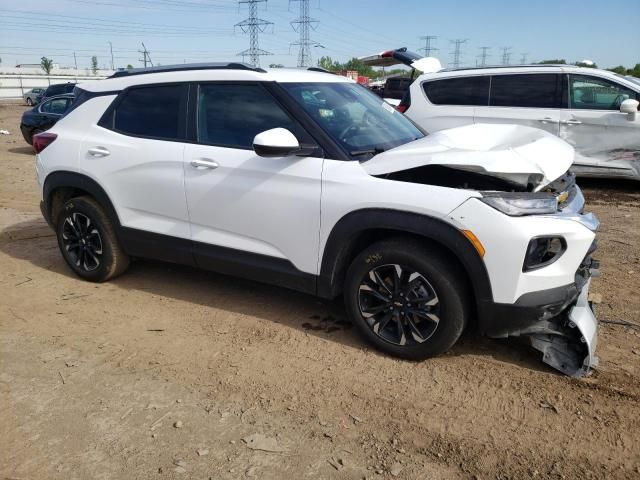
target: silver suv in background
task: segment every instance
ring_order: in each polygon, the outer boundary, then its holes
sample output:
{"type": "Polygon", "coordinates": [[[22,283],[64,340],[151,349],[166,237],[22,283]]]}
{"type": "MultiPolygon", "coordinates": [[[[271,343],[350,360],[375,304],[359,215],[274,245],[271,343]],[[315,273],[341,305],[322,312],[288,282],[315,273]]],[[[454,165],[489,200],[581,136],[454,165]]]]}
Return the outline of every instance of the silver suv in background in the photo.
{"type": "Polygon", "coordinates": [[[608,71],[563,65],[538,65],[449,70],[421,75],[411,86],[400,107],[406,115],[428,131],[433,131],[475,123],[519,124],[543,129],[558,136],[575,147],[576,155],[572,169],[579,176],[640,178],[640,119],[637,113],[640,97],[640,85],[626,77],[608,71]]]}

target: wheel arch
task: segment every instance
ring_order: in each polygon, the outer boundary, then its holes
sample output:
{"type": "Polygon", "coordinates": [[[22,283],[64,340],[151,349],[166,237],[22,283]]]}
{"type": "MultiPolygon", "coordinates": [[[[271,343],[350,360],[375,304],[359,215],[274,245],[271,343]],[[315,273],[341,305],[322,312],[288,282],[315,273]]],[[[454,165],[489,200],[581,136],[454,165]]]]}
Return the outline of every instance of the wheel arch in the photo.
{"type": "Polygon", "coordinates": [[[329,236],[323,252],[317,290],[319,296],[326,298],[336,298],[342,291],[346,271],[355,256],[365,248],[377,241],[394,236],[410,236],[424,241],[448,255],[458,263],[468,280],[475,298],[476,306],[493,298],[490,280],[484,262],[471,243],[459,230],[442,220],[425,215],[388,209],[364,209],[348,213],[336,223],[329,236]]]}
{"type": "Polygon", "coordinates": [[[65,202],[71,198],[82,195],[87,195],[93,198],[104,208],[106,213],[109,217],[116,227],[116,233],[120,228],[120,223],[114,207],[108,195],[99,183],[86,175],[77,172],[61,171],[57,171],[49,174],[44,181],[43,194],[43,205],[42,210],[46,220],[51,226],[55,226],[56,217],[62,206],[65,202]]]}

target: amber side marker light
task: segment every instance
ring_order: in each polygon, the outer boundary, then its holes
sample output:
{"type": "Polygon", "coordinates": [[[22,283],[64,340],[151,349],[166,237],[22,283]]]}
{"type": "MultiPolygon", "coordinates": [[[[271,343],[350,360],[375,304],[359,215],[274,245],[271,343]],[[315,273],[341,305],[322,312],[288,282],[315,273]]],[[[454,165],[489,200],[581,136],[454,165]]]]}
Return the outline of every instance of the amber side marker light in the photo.
{"type": "Polygon", "coordinates": [[[485,253],[485,249],[479,239],[469,230],[462,230],[462,232],[465,236],[473,245],[481,257],[484,257],[485,253]]]}

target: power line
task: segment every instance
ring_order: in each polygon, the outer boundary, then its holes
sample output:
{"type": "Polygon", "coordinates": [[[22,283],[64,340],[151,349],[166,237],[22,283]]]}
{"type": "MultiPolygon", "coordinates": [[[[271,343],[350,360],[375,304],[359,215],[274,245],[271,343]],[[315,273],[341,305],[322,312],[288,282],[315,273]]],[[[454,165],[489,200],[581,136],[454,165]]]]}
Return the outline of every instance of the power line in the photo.
{"type": "Polygon", "coordinates": [[[480,48],[481,52],[479,56],[480,59],[479,66],[486,66],[487,64],[487,59],[490,55],[489,56],[488,51],[492,48],[487,46],[483,46],[481,47],[480,48]]]}
{"type": "Polygon", "coordinates": [[[111,70],[114,70],[114,61],[113,48],[112,43],[113,42],[109,41],[110,50],[111,62],[111,70]]]}
{"type": "Polygon", "coordinates": [[[266,4],[267,0],[238,0],[238,5],[248,4],[249,8],[249,17],[233,26],[238,27],[245,33],[249,33],[250,41],[249,49],[242,51],[238,55],[242,56],[244,61],[245,56],[249,56],[249,63],[256,67],[260,66],[260,56],[267,55],[271,55],[271,53],[259,48],[259,33],[263,33],[269,25],[273,25],[273,22],[258,18],[257,13],[258,4],[263,2],[266,4]]]}
{"type": "Polygon", "coordinates": [[[508,65],[510,64],[510,60],[512,47],[502,47],[502,65],[508,65]]]}
{"type": "Polygon", "coordinates": [[[469,41],[466,39],[456,39],[451,41],[455,46],[452,54],[453,58],[451,65],[454,68],[459,68],[461,64],[461,49],[462,45],[469,41]]]}
{"type": "Polygon", "coordinates": [[[520,63],[523,65],[527,64],[528,53],[524,52],[526,53],[521,53],[521,59],[520,63]]]}
{"type": "Polygon", "coordinates": [[[299,2],[299,16],[297,20],[291,21],[291,25],[294,31],[299,32],[299,40],[289,45],[299,47],[297,67],[307,67],[312,65],[312,59],[311,48],[318,44],[310,39],[310,29],[315,30],[319,22],[309,16],[309,0],[289,0],[289,5],[293,2],[299,2]]]}
{"type": "Polygon", "coordinates": [[[153,62],[152,62],[150,57],[150,53],[143,42],[141,42],[143,49],[138,51],[139,53],[143,54],[143,58],[138,61],[143,62],[144,66],[144,68],[147,68],[148,64],[148,63],[152,66],[153,66],[153,62]]]}
{"type": "Polygon", "coordinates": [[[420,39],[425,41],[425,45],[424,47],[419,49],[419,50],[424,52],[425,57],[431,57],[432,52],[440,50],[432,45],[438,37],[436,36],[426,35],[428,36],[421,36],[420,39]]]}

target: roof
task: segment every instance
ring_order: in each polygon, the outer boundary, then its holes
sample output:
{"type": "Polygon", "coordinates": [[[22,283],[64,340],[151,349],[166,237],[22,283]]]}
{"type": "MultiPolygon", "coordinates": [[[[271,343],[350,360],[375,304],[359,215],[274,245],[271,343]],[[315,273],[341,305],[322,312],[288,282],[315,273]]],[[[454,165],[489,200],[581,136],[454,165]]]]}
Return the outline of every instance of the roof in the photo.
{"type": "Polygon", "coordinates": [[[115,92],[134,85],[196,81],[255,81],[289,83],[302,82],[321,83],[330,82],[337,83],[354,82],[348,78],[312,69],[297,69],[283,68],[267,69],[255,68],[246,64],[238,63],[208,63],[204,64],[191,64],[173,65],[118,72],[108,79],[84,82],[79,85],[82,89],[94,92],[115,92]]]}

